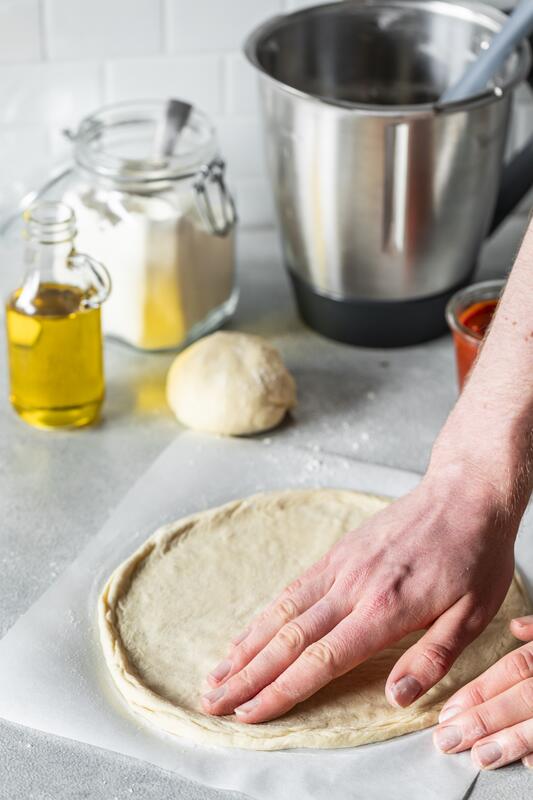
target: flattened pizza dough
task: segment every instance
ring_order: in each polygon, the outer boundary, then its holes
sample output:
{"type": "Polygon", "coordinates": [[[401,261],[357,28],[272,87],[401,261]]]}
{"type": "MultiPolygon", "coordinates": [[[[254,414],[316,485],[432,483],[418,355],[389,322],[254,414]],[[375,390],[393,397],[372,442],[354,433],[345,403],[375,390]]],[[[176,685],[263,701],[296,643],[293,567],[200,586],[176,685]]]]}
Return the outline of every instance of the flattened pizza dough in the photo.
{"type": "Polygon", "coordinates": [[[132,709],[164,731],[206,743],[267,750],[298,747],[345,747],[383,740],[434,725],[443,702],[458,688],[482,672],[517,644],[508,630],[508,621],[529,611],[529,602],[515,577],[503,606],[483,634],[464,652],[446,678],[408,709],[392,708],[384,698],[384,685],[390,669],[404,650],[418,637],[413,635],[341,677],[279,719],[257,725],[240,724],[234,716],[212,717],[202,713],[199,700],[207,673],[226,655],[228,644],[272,598],[331,547],[337,539],[386,505],[386,500],[349,491],[305,490],[262,494],[199,513],[162,528],[112,574],[99,600],[99,622],[102,647],[114,682],[132,709]]]}

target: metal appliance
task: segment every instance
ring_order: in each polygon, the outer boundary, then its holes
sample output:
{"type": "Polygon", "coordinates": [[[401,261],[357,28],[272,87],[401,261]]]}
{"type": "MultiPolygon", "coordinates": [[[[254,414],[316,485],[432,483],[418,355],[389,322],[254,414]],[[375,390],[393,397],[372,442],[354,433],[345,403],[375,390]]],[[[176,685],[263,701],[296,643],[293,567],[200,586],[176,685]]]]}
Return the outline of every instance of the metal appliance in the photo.
{"type": "Polygon", "coordinates": [[[473,2],[452,3],[439,0],[348,0],[314,7],[269,20],[251,33],[244,50],[259,74],[268,155],[286,263],[302,319],[318,331],[340,341],[369,346],[401,346],[430,339],[445,332],[444,308],[452,294],[470,281],[483,240],[519,202],[533,183],[533,141],[503,169],[505,149],[514,88],[527,77],[531,62],[529,44],[524,40],[486,90],[462,102],[439,104],[438,98],[463,75],[466,67],[488,45],[507,17],[489,5],[473,2]]]}

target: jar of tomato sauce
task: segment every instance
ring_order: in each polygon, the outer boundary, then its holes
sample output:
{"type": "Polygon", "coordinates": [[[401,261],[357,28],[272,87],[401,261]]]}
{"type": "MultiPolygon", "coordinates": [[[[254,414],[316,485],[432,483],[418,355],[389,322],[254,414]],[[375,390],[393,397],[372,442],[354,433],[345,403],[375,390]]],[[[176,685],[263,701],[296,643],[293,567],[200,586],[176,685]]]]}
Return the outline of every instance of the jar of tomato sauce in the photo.
{"type": "Polygon", "coordinates": [[[503,280],[492,280],[474,284],[459,291],[451,298],[447,306],[446,313],[447,322],[452,332],[454,341],[459,388],[462,389],[469,372],[475,360],[484,337],[495,313],[499,299],[507,282],[503,280]]]}

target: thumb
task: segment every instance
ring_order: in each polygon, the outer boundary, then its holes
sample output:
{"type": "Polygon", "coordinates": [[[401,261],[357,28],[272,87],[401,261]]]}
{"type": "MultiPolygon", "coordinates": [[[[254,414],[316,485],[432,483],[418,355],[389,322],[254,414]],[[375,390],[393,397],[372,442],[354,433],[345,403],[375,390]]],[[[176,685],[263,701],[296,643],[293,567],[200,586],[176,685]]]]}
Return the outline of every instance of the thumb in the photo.
{"type": "Polygon", "coordinates": [[[478,636],[486,624],[480,613],[472,609],[472,601],[464,597],[439,617],[420,639],[402,655],[392,670],[387,681],[385,692],[390,704],[399,707],[406,707],[424,694],[445,676],[465,647],[478,636]]]}
{"type": "Polygon", "coordinates": [[[533,615],[512,619],[510,625],[510,630],[515,637],[523,641],[533,641],[533,615]]]}

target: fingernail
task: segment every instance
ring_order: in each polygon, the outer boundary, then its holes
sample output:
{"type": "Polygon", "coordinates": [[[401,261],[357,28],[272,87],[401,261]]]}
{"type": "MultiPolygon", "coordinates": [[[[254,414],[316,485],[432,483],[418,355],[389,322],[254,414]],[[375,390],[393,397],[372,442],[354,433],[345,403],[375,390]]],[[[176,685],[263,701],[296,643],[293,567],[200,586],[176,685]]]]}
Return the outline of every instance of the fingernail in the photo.
{"type": "Polygon", "coordinates": [[[226,690],[226,686],[221,686],[216,689],[209,692],[204,695],[203,698],[205,700],[210,704],[214,704],[216,702],[225,694],[226,690]]]}
{"type": "Polygon", "coordinates": [[[245,631],[244,631],[237,637],[232,640],[232,645],[236,646],[242,642],[249,634],[251,629],[249,626],[245,631]]]}
{"type": "Polygon", "coordinates": [[[254,709],[259,705],[259,699],[260,698],[256,697],[243,704],[235,709],[235,714],[238,716],[247,714],[254,709]]]}
{"type": "Polygon", "coordinates": [[[528,754],[530,755],[525,756],[522,758],[522,762],[524,766],[530,769],[533,769],[533,754],[528,754]]]}
{"type": "Polygon", "coordinates": [[[458,746],[462,739],[462,733],[460,727],[451,725],[453,726],[447,726],[441,729],[437,729],[434,734],[434,741],[439,750],[443,752],[448,752],[458,746]]]}
{"type": "Polygon", "coordinates": [[[463,711],[461,707],[457,705],[451,705],[451,706],[443,708],[440,713],[439,718],[439,723],[442,723],[454,716],[455,716],[463,711]]]}
{"type": "Polygon", "coordinates": [[[526,617],[517,618],[513,619],[513,622],[520,627],[524,627],[529,626],[533,624],[533,616],[524,616],[526,617]]]}
{"type": "Polygon", "coordinates": [[[393,699],[399,707],[403,707],[407,706],[419,697],[422,693],[422,688],[419,682],[412,675],[406,675],[392,685],[391,692],[393,699]]]}
{"type": "Polygon", "coordinates": [[[220,662],[210,674],[216,681],[219,681],[226,677],[231,670],[232,664],[229,660],[224,660],[220,662]]]}
{"type": "Polygon", "coordinates": [[[502,749],[498,743],[494,741],[495,742],[488,742],[475,747],[472,752],[476,759],[482,767],[486,767],[498,761],[502,758],[503,753],[502,749]]]}

